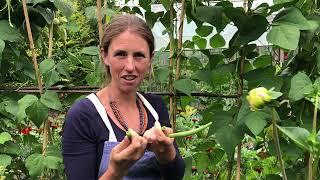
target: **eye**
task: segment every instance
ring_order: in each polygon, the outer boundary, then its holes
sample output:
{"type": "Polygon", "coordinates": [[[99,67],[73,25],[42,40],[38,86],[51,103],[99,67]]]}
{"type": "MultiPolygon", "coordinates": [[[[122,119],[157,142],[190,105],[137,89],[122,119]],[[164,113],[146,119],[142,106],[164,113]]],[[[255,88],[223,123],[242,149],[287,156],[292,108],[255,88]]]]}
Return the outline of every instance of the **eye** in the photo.
{"type": "Polygon", "coordinates": [[[127,56],[127,53],[124,51],[116,51],[114,54],[114,56],[118,57],[122,57],[127,56]]]}
{"type": "Polygon", "coordinates": [[[134,58],[137,58],[142,59],[146,57],[144,54],[145,53],[139,52],[137,52],[133,54],[134,58]]]}

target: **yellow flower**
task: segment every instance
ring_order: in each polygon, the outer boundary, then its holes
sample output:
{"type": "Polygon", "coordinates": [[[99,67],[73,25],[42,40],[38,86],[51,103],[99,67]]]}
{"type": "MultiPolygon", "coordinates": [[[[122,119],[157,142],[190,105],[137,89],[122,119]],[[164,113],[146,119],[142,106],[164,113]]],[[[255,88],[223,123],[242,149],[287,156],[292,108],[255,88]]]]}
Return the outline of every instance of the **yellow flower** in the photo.
{"type": "Polygon", "coordinates": [[[256,110],[262,108],[266,103],[271,101],[271,97],[268,90],[267,89],[263,87],[258,87],[260,88],[251,89],[253,90],[249,91],[249,95],[246,97],[249,103],[252,110],[256,110]]]}
{"type": "Polygon", "coordinates": [[[194,114],[195,114],[197,110],[193,107],[188,105],[185,107],[185,111],[180,113],[180,115],[182,115],[184,117],[189,117],[194,114]]]}

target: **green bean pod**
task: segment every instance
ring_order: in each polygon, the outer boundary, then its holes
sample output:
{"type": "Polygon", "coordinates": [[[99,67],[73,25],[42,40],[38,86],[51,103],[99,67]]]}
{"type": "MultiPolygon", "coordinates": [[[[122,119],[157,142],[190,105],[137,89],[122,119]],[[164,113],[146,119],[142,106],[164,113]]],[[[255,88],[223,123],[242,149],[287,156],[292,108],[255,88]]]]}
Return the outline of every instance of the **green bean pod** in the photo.
{"type": "Polygon", "coordinates": [[[127,132],[126,130],[126,135],[130,140],[132,136],[132,132],[128,130],[127,132]]]}
{"type": "Polygon", "coordinates": [[[208,123],[199,127],[198,128],[186,131],[174,133],[168,135],[168,137],[172,138],[179,137],[183,137],[192,135],[197,133],[205,129],[211,125],[213,123],[211,122],[208,123]]]}

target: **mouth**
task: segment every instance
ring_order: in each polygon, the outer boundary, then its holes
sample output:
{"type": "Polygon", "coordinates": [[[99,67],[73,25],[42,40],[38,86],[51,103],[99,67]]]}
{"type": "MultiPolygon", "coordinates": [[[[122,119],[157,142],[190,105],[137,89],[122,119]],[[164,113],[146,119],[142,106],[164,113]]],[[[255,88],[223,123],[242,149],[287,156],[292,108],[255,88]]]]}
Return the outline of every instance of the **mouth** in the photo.
{"type": "Polygon", "coordinates": [[[121,76],[121,78],[127,81],[132,81],[136,79],[138,77],[135,75],[123,75],[125,76],[121,76]]]}

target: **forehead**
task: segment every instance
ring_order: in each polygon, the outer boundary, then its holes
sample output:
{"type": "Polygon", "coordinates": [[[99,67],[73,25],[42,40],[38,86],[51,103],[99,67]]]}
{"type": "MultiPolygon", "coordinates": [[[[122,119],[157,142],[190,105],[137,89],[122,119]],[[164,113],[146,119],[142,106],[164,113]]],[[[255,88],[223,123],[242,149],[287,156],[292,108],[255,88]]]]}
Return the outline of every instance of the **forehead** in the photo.
{"type": "Polygon", "coordinates": [[[115,50],[119,49],[128,50],[136,50],[145,51],[149,51],[149,46],[147,42],[140,34],[128,30],[126,31],[121,33],[112,39],[111,43],[109,47],[109,50],[115,50]]]}

